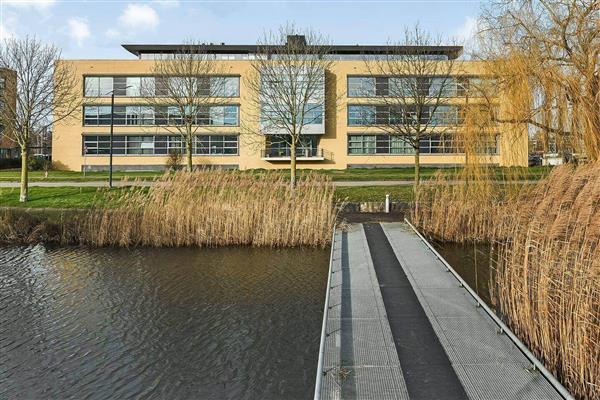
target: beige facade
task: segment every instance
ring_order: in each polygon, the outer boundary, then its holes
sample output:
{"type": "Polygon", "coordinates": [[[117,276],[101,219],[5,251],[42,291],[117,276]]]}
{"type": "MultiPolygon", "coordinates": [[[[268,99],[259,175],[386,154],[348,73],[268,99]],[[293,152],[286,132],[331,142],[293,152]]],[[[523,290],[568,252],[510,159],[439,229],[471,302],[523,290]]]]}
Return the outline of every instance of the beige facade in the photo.
{"type": "MultiPolygon", "coordinates": [[[[376,99],[348,97],[348,76],[368,75],[363,60],[337,60],[332,69],[326,72],[325,133],[318,136],[316,145],[320,151],[298,159],[298,168],[333,169],[342,169],[354,167],[410,166],[414,164],[414,156],[410,154],[349,154],[349,135],[383,133],[376,127],[350,126],[348,122],[348,105],[374,104],[376,99]]],[[[239,106],[238,124],[230,126],[199,127],[197,134],[213,137],[221,135],[236,136],[238,140],[237,154],[211,154],[194,156],[193,163],[200,166],[213,166],[244,169],[262,168],[267,169],[289,167],[289,160],[284,157],[264,158],[264,138],[251,133],[251,127],[259,125],[249,118],[256,113],[246,112],[245,103],[249,95],[244,79],[250,71],[251,65],[249,60],[220,60],[222,75],[239,77],[239,96],[223,98],[221,104],[239,106]]],[[[109,126],[103,125],[85,124],[83,107],[72,118],[58,122],[54,128],[52,148],[53,163],[58,168],[80,171],[84,166],[89,169],[104,169],[110,160],[107,154],[90,154],[93,144],[85,146],[84,138],[99,136],[106,137],[109,133],[109,126]]],[[[110,105],[110,96],[85,96],[84,77],[115,77],[124,76],[137,77],[152,76],[155,60],[139,58],[131,60],[74,60],[62,61],[71,63],[81,83],[80,88],[84,106],[110,105]]],[[[527,165],[527,132],[524,128],[520,135],[505,135],[500,132],[496,153],[485,156],[485,162],[500,165],[527,165]]],[[[115,154],[113,159],[114,169],[157,169],[165,166],[168,157],[164,154],[115,154]]],[[[119,126],[114,127],[114,136],[129,135],[137,140],[141,137],[172,135],[173,130],[158,126],[119,126]]],[[[464,155],[460,153],[425,153],[420,156],[421,165],[444,166],[464,163],[464,155]]],[[[477,75],[481,73],[482,63],[466,61],[456,61],[460,67],[455,69],[465,75],[477,75]]],[[[145,98],[120,96],[115,98],[115,106],[144,105],[145,98]]],[[[449,104],[463,102],[461,98],[448,99],[449,104]]]]}

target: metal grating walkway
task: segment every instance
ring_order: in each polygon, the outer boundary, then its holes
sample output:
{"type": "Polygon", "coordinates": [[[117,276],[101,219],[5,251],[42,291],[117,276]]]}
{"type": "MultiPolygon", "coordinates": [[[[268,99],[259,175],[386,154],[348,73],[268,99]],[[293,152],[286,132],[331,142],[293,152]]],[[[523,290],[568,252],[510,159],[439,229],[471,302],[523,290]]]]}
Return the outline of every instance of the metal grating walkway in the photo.
{"type": "Polygon", "coordinates": [[[348,232],[340,232],[336,233],[332,259],[329,306],[326,330],[323,369],[326,374],[323,378],[320,394],[322,399],[409,399],[384,306],[362,226],[354,224],[348,232]]]}
{"type": "MultiPolygon", "coordinates": [[[[449,363],[462,387],[461,398],[495,400],[512,399],[551,400],[563,398],[539,372],[532,369],[532,363],[505,334],[500,334],[495,322],[447,269],[443,263],[407,224],[393,223],[374,227],[375,231],[384,232],[386,237],[369,236],[372,251],[377,251],[378,273],[376,273],[363,225],[354,225],[346,232],[336,232],[332,252],[330,287],[323,345],[322,375],[314,398],[329,399],[424,399],[423,394],[436,391],[414,391],[414,361],[409,358],[413,351],[415,360],[423,360],[434,346],[438,358],[441,350],[445,357],[443,364],[449,363]],[[429,323],[426,328],[433,331],[437,339],[397,351],[396,343],[410,343],[410,338],[394,337],[402,332],[419,332],[418,327],[391,329],[389,324],[410,324],[410,319],[395,320],[393,306],[415,296],[429,323]],[[380,271],[382,262],[385,269],[400,268],[410,285],[395,285],[412,294],[390,291],[388,277],[380,271]],[[397,259],[390,262],[379,254],[389,252],[390,246],[397,259]],[[386,291],[386,303],[390,309],[386,312],[382,291],[386,291]]],[[[422,381],[428,385],[445,384],[436,381],[433,373],[433,379],[422,381]]]]}

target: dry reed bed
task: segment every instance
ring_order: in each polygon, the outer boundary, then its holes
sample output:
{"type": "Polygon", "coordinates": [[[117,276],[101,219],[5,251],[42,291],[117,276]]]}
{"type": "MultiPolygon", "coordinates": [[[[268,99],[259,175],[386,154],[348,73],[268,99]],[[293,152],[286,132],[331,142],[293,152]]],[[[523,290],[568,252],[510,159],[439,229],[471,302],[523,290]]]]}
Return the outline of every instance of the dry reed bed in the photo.
{"type": "Polygon", "coordinates": [[[555,169],[548,179],[538,184],[533,193],[519,201],[512,216],[507,215],[502,227],[504,236],[510,238],[499,242],[495,276],[495,290],[494,297],[498,308],[511,327],[518,335],[576,397],[586,399],[600,399],[600,165],[579,167],[575,169],[566,166],[555,169]]]}
{"type": "Polygon", "coordinates": [[[280,247],[289,246],[325,246],[329,244],[336,213],[333,204],[334,187],[328,178],[314,174],[306,176],[293,192],[281,174],[267,173],[254,176],[228,171],[195,171],[163,176],[148,190],[137,188],[113,196],[109,201],[117,205],[113,209],[97,208],[92,211],[82,225],[80,231],[81,242],[97,246],[211,246],[246,245],[280,247]]]}
{"type": "Polygon", "coordinates": [[[480,170],[464,185],[450,185],[440,176],[437,185],[422,191],[412,213],[412,220],[427,234],[441,240],[458,242],[477,241],[494,242],[496,251],[492,258],[495,271],[490,286],[497,310],[513,330],[576,397],[584,399],[600,399],[600,164],[576,167],[564,166],[555,168],[549,177],[536,184],[520,188],[516,185],[503,186],[492,183],[480,170]]]}

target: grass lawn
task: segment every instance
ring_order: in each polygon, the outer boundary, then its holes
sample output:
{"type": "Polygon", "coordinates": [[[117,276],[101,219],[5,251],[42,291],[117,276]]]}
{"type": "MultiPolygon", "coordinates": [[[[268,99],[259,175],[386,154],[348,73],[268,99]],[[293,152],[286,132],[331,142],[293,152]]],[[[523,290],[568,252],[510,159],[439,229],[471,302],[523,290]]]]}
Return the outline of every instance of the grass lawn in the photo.
{"type": "MultiPolygon", "coordinates": [[[[19,203],[19,188],[0,188],[0,206],[41,208],[89,208],[96,200],[102,201],[105,193],[109,190],[105,188],[81,187],[29,187],[29,201],[25,203],[19,203]]],[[[114,190],[123,190],[121,189],[111,189],[114,190]]]]}
{"type": "Polygon", "coordinates": [[[394,202],[399,201],[411,201],[413,194],[413,186],[361,186],[359,187],[337,187],[335,191],[335,201],[360,202],[366,202],[371,201],[380,202],[384,202],[386,194],[390,194],[390,201],[394,202]]]}
{"type": "MultiPolygon", "coordinates": [[[[358,168],[343,170],[313,170],[311,171],[331,176],[334,181],[358,181],[405,180],[414,180],[414,168],[358,168]]],[[[108,180],[108,172],[87,172],[85,178],[82,172],[66,171],[50,171],[48,178],[44,178],[44,173],[40,171],[30,171],[30,181],[97,181],[108,180]]],[[[495,179],[503,179],[508,174],[516,174],[517,179],[528,180],[537,180],[551,172],[551,167],[508,168],[494,167],[495,179]]],[[[125,172],[115,171],[112,176],[116,180],[141,178],[139,179],[152,179],[163,174],[160,172],[153,171],[131,172],[125,172]]],[[[437,171],[451,176],[457,172],[456,168],[428,168],[421,168],[421,176],[424,180],[432,178],[437,171]]],[[[20,177],[20,171],[16,169],[0,170],[0,181],[18,181],[20,177]]],[[[247,173],[258,173],[265,170],[248,170],[247,173]]],[[[305,174],[310,170],[300,170],[300,174],[305,174]]],[[[282,169],[280,173],[288,174],[288,170],[282,169]]]]}
{"type": "MultiPolygon", "coordinates": [[[[52,208],[88,208],[95,204],[104,204],[105,196],[108,192],[108,188],[78,187],[29,187],[29,201],[25,203],[19,203],[19,188],[0,188],[0,206],[9,207],[52,208]]],[[[385,195],[390,194],[391,201],[410,201],[412,194],[412,186],[368,186],[364,187],[336,187],[335,201],[361,202],[370,201],[385,201],[385,195]]],[[[121,188],[116,188],[112,191],[126,190],[121,188]]]]}
{"type": "MultiPolygon", "coordinates": [[[[57,171],[53,170],[49,172],[48,178],[44,178],[44,171],[30,171],[29,174],[30,181],[44,181],[48,182],[55,181],[97,181],[108,180],[108,172],[86,172],[85,177],[84,177],[82,172],[70,171],[57,171]]],[[[114,171],[112,177],[116,180],[120,180],[126,177],[130,179],[138,178],[145,179],[152,179],[157,176],[160,176],[164,173],[153,171],[127,172],[114,171]]],[[[16,169],[8,169],[6,170],[0,170],[0,181],[20,181],[20,170],[16,169]]]]}

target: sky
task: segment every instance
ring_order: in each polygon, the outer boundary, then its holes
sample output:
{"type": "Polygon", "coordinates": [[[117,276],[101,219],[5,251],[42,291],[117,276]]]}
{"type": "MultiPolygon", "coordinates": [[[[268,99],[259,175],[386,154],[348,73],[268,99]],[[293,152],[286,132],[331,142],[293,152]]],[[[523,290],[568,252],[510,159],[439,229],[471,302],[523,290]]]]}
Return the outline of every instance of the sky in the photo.
{"type": "Polygon", "coordinates": [[[61,47],[63,59],[104,59],[109,58],[126,59],[135,57],[122,48],[120,44],[172,44],[191,40],[210,43],[243,44],[254,44],[264,32],[291,23],[301,28],[310,28],[328,37],[332,44],[382,44],[401,41],[406,26],[413,26],[417,23],[425,30],[448,41],[468,42],[475,30],[481,2],[473,0],[335,0],[245,1],[159,0],[137,1],[97,0],[0,0],[0,39],[35,35],[39,39],[61,47]]]}

